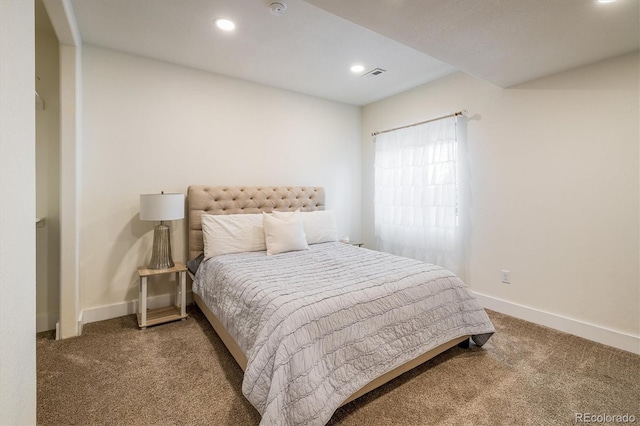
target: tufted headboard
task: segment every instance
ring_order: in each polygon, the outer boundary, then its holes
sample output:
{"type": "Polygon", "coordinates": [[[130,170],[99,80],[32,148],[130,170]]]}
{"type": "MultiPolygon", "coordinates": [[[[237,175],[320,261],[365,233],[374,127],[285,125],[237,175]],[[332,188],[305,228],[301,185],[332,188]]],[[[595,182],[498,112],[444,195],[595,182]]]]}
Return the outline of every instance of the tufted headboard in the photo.
{"type": "Polygon", "coordinates": [[[320,187],[276,187],[242,186],[215,186],[193,185],[188,187],[188,217],[189,259],[193,259],[203,252],[204,248],[201,217],[201,213],[214,214],[254,214],[276,210],[283,211],[293,211],[299,208],[302,211],[325,210],[325,196],[324,189],[320,187]]]}

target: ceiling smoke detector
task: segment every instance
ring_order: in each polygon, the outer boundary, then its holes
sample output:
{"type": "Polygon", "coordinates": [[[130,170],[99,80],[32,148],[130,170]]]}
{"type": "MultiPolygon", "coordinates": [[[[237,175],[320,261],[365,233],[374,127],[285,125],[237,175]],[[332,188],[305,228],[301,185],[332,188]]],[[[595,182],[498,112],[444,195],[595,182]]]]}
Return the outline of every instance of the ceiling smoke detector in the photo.
{"type": "Polygon", "coordinates": [[[283,3],[279,2],[274,2],[270,4],[270,10],[273,15],[278,16],[284,15],[286,11],[287,6],[283,3]]]}

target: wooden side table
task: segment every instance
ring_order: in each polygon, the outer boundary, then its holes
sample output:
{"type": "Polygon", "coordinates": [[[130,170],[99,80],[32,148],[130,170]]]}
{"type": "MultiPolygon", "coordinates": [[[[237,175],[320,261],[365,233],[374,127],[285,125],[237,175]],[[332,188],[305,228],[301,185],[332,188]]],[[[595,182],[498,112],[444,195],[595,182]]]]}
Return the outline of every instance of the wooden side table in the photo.
{"type": "Polygon", "coordinates": [[[144,330],[146,327],[177,320],[184,319],[188,316],[186,312],[186,273],[187,269],[183,263],[175,262],[174,267],[165,269],[149,269],[145,266],[138,267],[139,283],[139,299],[137,316],[139,327],[144,330]],[[170,274],[175,272],[176,278],[176,305],[147,310],[147,283],[148,277],[156,275],[170,274]]]}
{"type": "Polygon", "coordinates": [[[362,247],[364,243],[360,242],[355,242],[349,241],[347,242],[343,241],[339,241],[345,244],[351,245],[353,246],[362,247]]]}

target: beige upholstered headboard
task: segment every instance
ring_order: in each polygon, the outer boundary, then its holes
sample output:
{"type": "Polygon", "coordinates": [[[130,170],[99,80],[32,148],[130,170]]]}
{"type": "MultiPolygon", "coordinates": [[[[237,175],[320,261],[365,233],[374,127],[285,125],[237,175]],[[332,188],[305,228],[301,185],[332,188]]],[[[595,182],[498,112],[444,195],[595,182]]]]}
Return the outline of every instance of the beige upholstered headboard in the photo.
{"type": "Polygon", "coordinates": [[[201,213],[214,214],[243,214],[270,212],[274,210],[285,211],[294,211],[298,208],[302,211],[325,210],[325,196],[324,189],[320,187],[296,187],[216,186],[193,185],[188,187],[189,253],[189,260],[197,257],[204,249],[201,218],[201,213]]]}

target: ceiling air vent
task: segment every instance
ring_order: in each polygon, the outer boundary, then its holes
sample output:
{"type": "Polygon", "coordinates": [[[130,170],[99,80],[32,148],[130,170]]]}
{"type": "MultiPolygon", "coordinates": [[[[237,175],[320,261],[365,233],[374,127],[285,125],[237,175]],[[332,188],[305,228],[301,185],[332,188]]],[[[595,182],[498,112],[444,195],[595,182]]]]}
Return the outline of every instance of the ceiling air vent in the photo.
{"type": "Polygon", "coordinates": [[[378,76],[386,72],[386,70],[380,68],[376,68],[362,75],[361,77],[366,77],[366,78],[378,76]]]}

